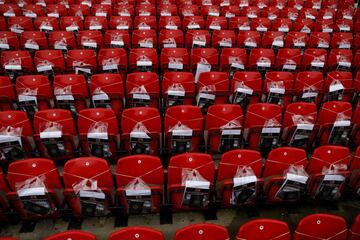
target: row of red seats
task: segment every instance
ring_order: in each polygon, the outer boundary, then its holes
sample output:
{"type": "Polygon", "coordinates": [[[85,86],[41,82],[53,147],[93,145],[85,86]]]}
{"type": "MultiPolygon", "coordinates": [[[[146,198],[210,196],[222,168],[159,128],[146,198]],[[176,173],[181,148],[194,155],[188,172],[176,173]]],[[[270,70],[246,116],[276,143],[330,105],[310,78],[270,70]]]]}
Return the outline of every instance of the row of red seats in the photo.
{"type": "Polygon", "coordinates": [[[125,109],[122,113],[120,125],[113,110],[97,108],[93,109],[83,109],[78,113],[76,126],[70,111],[58,109],[44,110],[34,113],[33,128],[25,113],[21,111],[0,111],[0,122],[2,138],[0,149],[4,162],[35,156],[35,152],[39,152],[43,157],[47,157],[57,160],[66,160],[77,155],[92,156],[115,159],[122,153],[161,155],[205,151],[211,153],[223,153],[230,150],[245,147],[256,150],[261,150],[265,154],[272,149],[282,145],[309,148],[313,145],[337,144],[342,145],[352,144],[359,145],[360,141],[359,125],[360,121],[360,110],[358,106],[353,115],[351,104],[346,102],[331,101],[324,104],[318,114],[316,105],[312,103],[290,103],[283,114],[280,106],[275,104],[257,103],[250,104],[245,116],[240,105],[224,104],[219,104],[207,107],[204,119],[200,108],[196,106],[175,106],[168,108],[163,121],[157,108],[142,107],[125,109]]]}
{"type": "Polygon", "coordinates": [[[116,187],[113,181],[113,175],[106,160],[100,158],[90,157],[75,158],[66,162],[62,175],[63,183],[53,161],[49,159],[33,158],[12,162],[9,166],[7,174],[1,172],[1,190],[6,193],[6,198],[1,199],[2,218],[10,208],[14,209],[21,219],[35,219],[47,217],[59,217],[64,210],[63,203],[67,203],[65,209],[71,209],[71,214],[77,217],[102,216],[109,215],[116,205],[125,215],[153,213],[159,213],[162,205],[169,202],[172,212],[192,210],[208,210],[211,202],[218,201],[222,207],[254,205],[264,198],[267,204],[282,203],[294,203],[305,200],[312,202],[333,201],[339,199],[346,188],[356,195],[360,194],[360,147],[352,157],[347,147],[326,145],[316,149],[308,161],[306,150],[289,147],[283,147],[272,150],[264,163],[258,151],[243,149],[230,151],[224,154],[219,162],[215,180],[215,165],[211,156],[203,153],[188,153],[172,156],[165,176],[160,158],[147,155],[133,155],[121,158],[117,162],[115,175],[116,187]],[[38,201],[46,202],[43,208],[36,208],[38,201]],[[167,186],[163,183],[167,177],[167,186]]]}
{"type": "MultiPolygon", "coordinates": [[[[315,21],[300,17],[292,20],[286,17],[278,18],[271,20],[265,17],[255,18],[250,21],[247,17],[234,17],[229,20],[224,16],[208,16],[205,21],[203,16],[185,16],[182,21],[179,16],[161,16],[158,22],[155,16],[136,16],[133,23],[131,16],[112,16],[108,21],[106,17],[91,16],[87,16],[83,22],[79,16],[64,16],[60,18],[60,25],[58,25],[58,19],[49,17],[38,17],[33,21],[30,17],[22,16],[18,17],[10,17],[7,22],[8,29],[19,34],[24,31],[40,30],[49,32],[52,31],[64,30],[72,32],[82,30],[99,30],[106,31],[107,29],[128,30],[136,29],[143,30],[171,29],[169,30],[183,29],[184,31],[198,29],[221,30],[230,30],[241,31],[250,30],[264,32],[271,30],[280,31],[286,33],[290,31],[303,31],[307,33],[314,32],[325,32],[329,33],[336,32],[342,32],[355,33],[359,32],[360,21],[356,21],[340,19],[335,21],[332,19],[319,19],[315,21]]],[[[4,25],[1,30],[6,30],[4,25]]]]}
{"type": "MultiPolygon", "coordinates": [[[[328,214],[312,214],[301,219],[293,235],[293,240],[300,240],[309,239],[307,240],[322,239],[351,240],[358,240],[360,233],[360,215],[358,215],[348,230],[346,220],[340,216],[328,214]]],[[[239,230],[236,236],[236,240],[245,239],[256,239],[269,240],[273,239],[286,240],[291,240],[291,233],[287,223],[279,220],[272,219],[260,218],[261,219],[252,220],[240,226],[239,230]]],[[[204,239],[211,240],[230,240],[228,230],[224,227],[219,225],[208,223],[202,223],[198,224],[193,224],[182,228],[176,231],[173,240],[185,240],[189,239],[200,240],[204,239]]],[[[127,227],[110,234],[107,240],[135,240],[139,239],[146,240],[165,240],[164,234],[160,231],[147,227],[127,227]]],[[[97,240],[95,235],[84,231],[74,230],[69,230],[49,236],[44,238],[44,240],[62,240],[66,239],[97,240]]],[[[17,238],[7,237],[0,237],[0,240],[17,240],[17,238]]]]}
{"type": "Polygon", "coordinates": [[[120,16],[180,16],[198,15],[209,16],[219,16],[221,15],[229,17],[238,16],[243,16],[251,18],[256,18],[262,16],[267,17],[270,15],[275,18],[281,15],[284,17],[289,17],[286,13],[291,12],[291,18],[297,18],[299,14],[302,17],[314,20],[319,17],[326,15],[328,19],[333,18],[350,20],[359,18],[359,11],[354,8],[354,4],[348,3],[348,5],[338,4],[334,0],[331,6],[325,6],[321,7],[321,1],[306,1],[305,5],[303,1],[285,1],[281,0],[268,2],[268,0],[248,1],[235,1],[223,0],[217,3],[210,0],[200,0],[205,3],[197,3],[193,1],[183,0],[176,4],[170,1],[158,3],[158,9],[155,4],[148,1],[144,3],[139,3],[134,7],[135,3],[106,4],[96,4],[86,0],[84,4],[71,4],[67,5],[63,4],[25,4],[20,7],[15,4],[0,4],[0,15],[7,17],[21,16],[22,15],[34,18],[45,16],[58,18],[64,16],[79,16],[84,17],[92,15],[101,17],[120,16]]]}
{"type": "MultiPolygon", "coordinates": [[[[120,47],[128,50],[131,48],[156,48],[160,49],[167,48],[181,48],[185,47],[189,50],[192,48],[204,48],[208,47],[219,48],[232,48],[236,47],[249,49],[254,48],[273,48],[275,49],[290,48],[289,50],[295,51],[292,56],[299,58],[298,62],[301,62],[301,52],[292,48],[302,49],[309,48],[331,49],[332,50],[339,49],[346,50],[359,48],[360,33],[353,37],[352,33],[334,33],[331,37],[329,33],[317,32],[313,32],[309,35],[303,32],[289,32],[285,37],[281,31],[268,31],[262,34],[256,31],[241,31],[237,36],[233,30],[216,30],[211,34],[206,30],[188,30],[185,35],[182,30],[174,30],[162,29],[157,36],[156,30],[134,30],[131,35],[125,30],[107,30],[104,35],[100,31],[94,30],[87,30],[79,31],[76,38],[72,32],[60,31],[55,31],[50,33],[48,38],[44,32],[38,31],[25,31],[20,34],[20,39],[15,33],[8,31],[0,32],[0,36],[2,44],[0,47],[3,50],[24,50],[33,51],[51,49],[67,51],[78,48],[90,48],[98,51],[104,48],[110,48],[120,47]]],[[[352,51],[349,50],[345,55],[352,55],[352,51]]]]}

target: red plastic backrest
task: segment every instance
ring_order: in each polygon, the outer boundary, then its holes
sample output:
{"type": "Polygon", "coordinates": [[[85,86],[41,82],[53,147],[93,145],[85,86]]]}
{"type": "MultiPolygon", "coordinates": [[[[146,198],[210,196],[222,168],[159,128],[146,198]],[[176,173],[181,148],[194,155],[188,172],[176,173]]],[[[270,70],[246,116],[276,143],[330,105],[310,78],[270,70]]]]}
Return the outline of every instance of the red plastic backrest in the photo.
{"type": "Polygon", "coordinates": [[[69,110],[59,109],[50,109],[48,110],[42,110],[35,113],[33,125],[34,125],[35,133],[40,134],[40,132],[44,131],[45,125],[46,124],[57,123],[61,125],[61,130],[63,134],[67,134],[72,136],[76,135],[76,131],[73,118],[71,113],[69,110]]]}
{"type": "Polygon", "coordinates": [[[122,133],[125,134],[130,134],[138,123],[142,123],[150,133],[161,133],[161,121],[160,114],[157,108],[143,107],[135,107],[137,108],[132,108],[126,109],[123,111],[121,121],[121,125],[122,133]]]}
{"type": "Polygon", "coordinates": [[[200,240],[204,239],[211,240],[227,240],[229,239],[229,235],[227,229],[224,227],[219,225],[208,223],[202,223],[198,224],[193,224],[182,228],[176,231],[174,238],[174,240],[185,240],[189,239],[200,240]]]}
{"type": "Polygon", "coordinates": [[[175,106],[168,108],[167,108],[165,116],[164,125],[164,132],[166,133],[171,130],[174,126],[178,124],[179,122],[191,129],[200,131],[202,130],[203,120],[202,114],[200,108],[196,106],[182,105],[178,105],[180,106],[175,106]]]}
{"type": "Polygon", "coordinates": [[[44,240],[66,240],[70,239],[83,240],[96,240],[96,236],[91,233],[85,232],[86,231],[74,230],[70,230],[55,234],[51,236],[44,238],[44,240]]]}
{"type": "Polygon", "coordinates": [[[136,240],[140,239],[143,240],[164,240],[165,238],[162,232],[159,231],[148,227],[128,227],[114,232],[110,235],[108,240],[121,240],[119,239],[136,240]]]}
{"type": "Polygon", "coordinates": [[[81,135],[87,135],[87,134],[89,130],[93,125],[94,124],[98,122],[107,123],[107,128],[108,134],[114,135],[118,135],[119,133],[118,126],[118,122],[115,114],[113,110],[111,109],[97,108],[93,108],[95,109],[84,109],[80,111],[78,115],[78,119],[77,123],[80,136],[81,135]]]}

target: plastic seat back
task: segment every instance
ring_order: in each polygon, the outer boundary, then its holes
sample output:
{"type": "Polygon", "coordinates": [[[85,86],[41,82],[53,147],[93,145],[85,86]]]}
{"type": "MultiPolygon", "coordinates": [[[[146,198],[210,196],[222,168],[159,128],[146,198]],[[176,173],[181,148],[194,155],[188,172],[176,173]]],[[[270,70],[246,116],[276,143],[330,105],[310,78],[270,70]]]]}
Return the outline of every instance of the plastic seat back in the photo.
{"type": "Polygon", "coordinates": [[[240,227],[238,232],[236,236],[236,240],[246,239],[250,240],[261,239],[273,239],[286,240],[290,240],[291,236],[288,224],[282,221],[271,219],[257,219],[246,223],[240,227]]]}
{"type": "Polygon", "coordinates": [[[277,104],[285,108],[292,101],[293,95],[293,85],[294,75],[289,72],[282,72],[279,71],[275,72],[266,72],[264,80],[263,93],[266,100],[264,102],[277,104]]]}
{"type": "Polygon", "coordinates": [[[162,86],[162,92],[164,107],[169,107],[177,105],[192,105],[194,100],[195,94],[195,88],[194,77],[192,73],[186,72],[166,72],[163,77],[162,86]]]}
{"type": "Polygon", "coordinates": [[[43,239],[46,240],[61,240],[70,239],[89,240],[96,240],[96,236],[91,233],[85,232],[86,231],[74,230],[70,230],[49,236],[43,239]]]}
{"type": "MultiPolygon", "coordinates": [[[[160,59],[160,63],[161,71],[164,73],[171,71],[177,72],[178,71],[189,71],[189,57],[188,52],[186,48],[163,48],[161,52],[160,59]]],[[[171,44],[173,43],[168,43],[171,44]]]]}
{"type": "Polygon", "coordinates": [[[184,227],[180,229],[175,232],[174,240],[185,240],[191,238],[197,240],[204,239],[213,240],[217,239],[218,240],[225,240],[229,239],[229,235],[227,229],[224,227],[219,225],[208,223],[202,223],[198,224],[194,224],[184,227]]]}
{"type": "Polygon", "coordinates": [[[12,82],[15,83],[18,76],[31,73],[34,71],[33,61],[31,56],[29,52],[27,51],[2,51],[1,54],[1,62],[3,70],[4,70],[6,75],[8,75],[12,82]]]}
{"type": "Polygon", "coordinates": [[[157,72],[158,68],[158,56],[156,50],[157,49],[149,48],[132,48],[130,52],[129,59],[129,70],[132,72],[157,72]]]}
{"type": "Polygon", "coordinates": [[[124,239],[135,240],[139,238],[143,239],[144,240],[163,240],[165,239],[163,233],[157,230],[147,227],[129,227],[122,229],[112,233],[109,237],[108,240],[113,240],[124,239]]]}
{"type": "Polygon", "coordinates": [[[321,72],[309,71],[304,71],[297,73],[294,84],[295,96],[296,101],[301,102],[307,102],[314,103],[318,106],[321,102],[323,97],[323,90],[324,80],[323,75],[321,72]]]}
{"type": "Polygon", "coordinates": [[[219,63],[218,62],[218,53],[216,49],[212,48],[196,48],[191,51],[190,65],[191,63],[191,73],[192,71],[195,77],[195,83],[197,83],[199,79],[200,74],[204,72],[216,71],[218,68],[219,63]]]}
{"type": "Polygon", "coordinates": [[[231,82],[231,93],[230,100],[231,103],[240,105],[243,109],[245,111],[250,103],[256,103],[260,101],[262,90],[262,78],[260,72],[252,72],[248,71],[240,72],[240,71],[235,73],[231,82]]]}

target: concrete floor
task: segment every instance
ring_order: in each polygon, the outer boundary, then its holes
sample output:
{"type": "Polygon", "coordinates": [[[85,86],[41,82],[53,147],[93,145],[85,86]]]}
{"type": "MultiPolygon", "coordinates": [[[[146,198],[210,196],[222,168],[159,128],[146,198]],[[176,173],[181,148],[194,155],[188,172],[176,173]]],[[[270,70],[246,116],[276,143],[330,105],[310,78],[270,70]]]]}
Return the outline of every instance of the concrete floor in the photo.
{"type": "MultiPolygon", "coordinates": [[[[291,231],[295,229],[298,222],[304,216],[315,213],[328,213],[337,214],[346,218],[349,226],[355,218],[356,214],[360,213],[360,199],[347,199],[332,205],[328,205],[300,204],[295,207],[265,206],[259,206],[256,210],[260,216],[254,217],[250,216],[247,210],[225,209],[220,210],[217,215],[218,219],[207,222],[223,225],[228,228],[231,239],[234,239],[238,229],[244,223],[256,218],[270,218],[279,219],[285,221],[289,224],[291,231]]],[[[185,213],[177,213],[173,215],[173,224],[160,225],[159,219],[159,215],[131,216],[128,221],[129,226],[146,226],[161,230],[165,234],[166,240],[172,239],[176,230],[193,223],[198,223],[205,222],[204,215],[198,212],[187,212],[185,213]]],[[[14,225],[10,225],[1,226],[0,236],[11,236],[16,237],[22,240],[30,240],[41,239],[46,236],[68,229],[69,222],[67,222],[62,219],[44,220],[38,221],[33,232],[25,233],[19,233],[23,223],[14,225]]],[[[84,220],[81,227],[82,230],[94,233],[98,239],[106,239],[110,233],[119,229],[114,227],[115,217],[108,217],[106,218],[89,218],[84,220]]]]}

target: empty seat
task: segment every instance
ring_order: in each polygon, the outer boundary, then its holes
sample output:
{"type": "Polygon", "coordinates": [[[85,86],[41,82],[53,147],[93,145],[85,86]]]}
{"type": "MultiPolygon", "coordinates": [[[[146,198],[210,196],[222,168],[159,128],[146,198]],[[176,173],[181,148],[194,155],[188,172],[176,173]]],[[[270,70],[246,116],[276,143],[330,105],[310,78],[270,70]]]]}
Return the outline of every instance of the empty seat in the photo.
{"type": "Polygon", "coordinates": [[[247,50],[251,50],[249,49],[261,47],[261,36],[259,32],[255,31],[240,31],[238,35],[237,42],[237,46],[241,48],[245,48],[247,50]]]}
{"type": "Polygon", "coordinates": [[[210,153],[218,152],[222,153],[234,149],[240,148],[242,143],[243,114],[242,108],[238,105],[228,104],[218,104],[216,105],[210,106],[206,112],[205,125],[205,129],[207,133],[208,138],[206,139],[207,143],[207,152],[212,152],[210,153]]]}
{"type": "Polygon", "coordinates": [[[15,82],[17,77],[24,74],[28,74],[33,72],[34,70],[33,61],[29,52],[27,51],[2,51],[1,54],[1,61],[2,67],[5,72],[9,77],[14,84],[15,82]]]}
{"type": "Polygon", "coordinates": [[[46,12],[48,17],[52,17],[57,18],[59,19],[60,17],[68,15],[67,14],[67,10],[65,6],[61,4],[48,4],[50,5],[46,5],[46,12]]]}
{"type": "Polygon", "coordinates": [[[300,201],[303,196],[304,196],[308,179],[305,169],[307,162],[307,158],[305,150],[291,147],[280,147],[282,148],[273,149],[269,154],[265,162],[263,176],[265,182],[264,185],[264,191],[267,196],[267,201],[271,203],[278,202],[289,202],[300,201]]]}
{"type": "Polygon", "coordinates": [[[113,14],[117,16],[133,17],[135,15],[135,11],[134,6],[128,3],[129,2],[125,3],[126,4],[119,2],[121,3],[117,4],[114,5],[113,14]]]}
{"type": "Polygon", "coordinates": [[[282,32],[274,31],[268,31],[264,33],[262,37],[262,47],[265,48],[273,48],[275,51],[279,49],[284,47],[284,35],[282,32]]]}
{"type": "Polygon", "coordinates": [[[43,239],[46,240],[56,240],[71,239],[92,240],[96,240],[96,236],[91,233],[85,232],[86,231],[74,230],[66,230],[68,231],[63,231],[63,232],[52,235],[45,238],[43,239]]]}
{"type": "Polygon", "coordinates": [[[283,240],[290,240],[291,236],[288,224],[285,222],[278,220],[270,219],[266,219],[258,219],[250,221],[244,224],[240,227],[238,232],[236,236],[236,240],[246,239],[249,240],[261,239],[268,240],[274,239],[283,240]]]}
{"type": "Polygon", "coordinates": [[[104,39],[104,43],[106,47],[115,48],[125,48],[123,49],[128,50],[130,49],[131,43],[129,32],[126,30],[108,30],[105,32],[104,39]]]}
{"type": "Polygon", "coordinates": [[[46,76],[40,75],[27,75],[25,76],[19,76],[16,81],[16,90],[18,97],[18,103],[21,110],[27,112],[28,116],[32,119],[36,111],[52,108],[53,104],[53,95],[51,86],[49,80],[46,76]]]}
{"type": "Polygon", "coordinates": [[[263,92],[264,96],[264,102],[277,104],[281,106],[286,108],[287,105],[292,102],[293,94],[293,81],[294,77],[292,73],[288,72],[266,72],[264,80],[263,92]]]}
{"type": "Polygon", "coordinates": [[[162,84],[162,92],[164,107],[169,107],[177,105],[192,105],[194,100],[195,94],[195,88],[194,77],[192,73],[188,72],[166,72],[163,77],[162,84]]]}
{"type": "Polygon", "coordinates": [[[80,16],[64,16],[60,18],[60,29],[64,31],[72,32],[76,33],[79,31],[83,30],[83,22],[80,16]]]}
{"type": "Polygon", "coordinates": [[[328,60],[327,64],[330,70],[347,71],[351,71],[352,68],[353,56],[352,50],[346,49],[331,49],[330,54],[329,52],[328,60]]]}
{"type": "Polygon", "coordinates": [[[195,83],[197,83],[199,79],[200,74],[204,72],[216,71],[218,68],[219,63],[218,62],[218,53],[216,49],[212,48],[195,48],[197,49],[192,49],[191,53],[190,64],[191,72],[193,72],[195,77],[195,83]]]}
{"type": "Polygon", "coordinates": [[[301,50],[299,49],[282,48],[278,50],[276,60],[276,69],[280,71],[296,72],[300,70],[302,66],[301,65],[302,56],[301,54],[301,50]]]}
{"type": "Polygon", "coordinates": [[[239,48],[224,48],[226,49],[222,49],[220,57],[220,70],[225,72],[228,73],[229,80],[233,79],[235,72],[239,71],[244,70],[247,63],[247,55],[245,49],[239,48]]]}
{"type": "Polygon", "coordinates": [[[320,145],[330,144],[343,145],[348,143],[351,131],[352,125],[351,119],[352,113],[352,108],[350,103],[346,102],[335,101],[331,101],[323,104],[322,108],[320,109],[318,117],[317,124],[319,124],[319,132],[317,136],[317,140],[320,145]]]}
{"type": "Polygon", "coordinates": [[[160,85],[159,80],[157,74],[150,72],[139,72],[135,73],[127,74],[126,89],[127,90],[126,97],[128,102],[128,106],[133,107],[138,107],[142,106],[143,107],[150,106],[155,108],[159,107],[160,101],[159,97],[160,93],[160,85]]]}
{"type": "Polygon", "coordinates": [[[28,158],[30,159],[15,161],[9,165],[7,179],[11,189],[7,195],[7,197],[10,203],[19,215],[21,219],[32,219],[50,217],[56,217],[60,215],[57,211],[61,204],[60,197],[57,191],[62,191],[62,186],[59,174],[53,161],[45,158],[28,158]]]}
{"type": "MultiPolygon", "coordinates": [[[[189,57],[188,52],[186,48],[165,48],[161,50],[160,61],[160,67],[162,72],[165,73],[169,71],[175,71],[173,72],[182,71],[189,71],[189,57]]],[[[170,43],[164,43],[164,45],[169,44],[174,44],[174,42],[170,43]]]]}
{"type": "Polygon", "coordinates": [[[66,109],[72,113],[75,118],[80,110],[85,109],[89,106],[89,100],[87,84],[85,79],[83,75],[71,74],[65,75],[56,75],[54,81],[53,86],[55,95],[56,103],[57,108],[66,109]]]}
{"type": "Polygon", "coordinates": [[[262,159],[260,153],[257,151],[245,149],[238,149],[229,151],[223,154],[220,160],[218,167],[217,183],[220,185],[217,190],[224,206],[232,206],[230,205],[240,206],[254,204],[261,189],[262,181],[261,177],[262,167],[262,159]]]}
{"type": "Polygon", "coordinates": [[[182,105],[167,108],[164,121],[164,134],[165,138],[164,143],[165,143],[164,147],[172,154],[175,154],[187,152],[194,152],[198,151],[202,140],[203,128],[203,119],[201,111],[199,107],[194,106],[182,105]]]}
{"type": "Polygon", "coordinates": [[[84,29],[88,30],[92,30],[105,31],[108,29],[108,21],[106,17],[102,16],[86,16],[85,18],[84,25],[84,29]]]}
{"type": "Polygon", "coordinates": [[[157,72],[158,68],[158,56],[155,48],[132,48],[129,55],[129,68],[130,72],[157,72]]]}
{"type": "Polygon", "coordinates": [[[327,54],[327,50],[323,49],[317,49],[309,48],[305,50],[303,57],[303,64],[302,64],[305,70],[317,71],[321,71],[322,72],[326,71],[327,54]]]}
{"type": "Polygon", "coordinates": [[[214,30],[213,34],[212,35],[212,41],[211,39],[212,45],[210,45],[214,48],[222,49],[225,48],[231,48],[236,46],[236,37],[234,31],[230,30],[214,30]]]}
{"type": "Polygon", "coordinates": [[[34,26],[36,30],[38,30],[48,33],[52,31],[56,31],[59,30],[58,22],[56,18],[52,17],[40,16],[34,20],[34,26]]]}
{"type": "Polygon", "coordinates": [[[120,204],[124,209],[124,214],[143,214],[156,213],[160,212],[160,207],[163,203],[164,171],[160,159],[157,157],[146,155],[134,155],[121,158],[117,161],[116,171],[117,193],[117,197],[120,204]]]}
{"type": "MultiPolygon", "coordinates": [[[[182,22],[179,16],[160,16],[159,20],[159,24],[158,27],[160,31],[163,30],[182,30],[182,22]]],[[[165,6],[170,6],[168,5],[162,5],[165,6]]],[[[177,12],[177,7],[176,10],[177,12]]]]}
{"type": "Polygon", "coordinates": [[[168,171],[168,185],[169,203],[171,204],[174,211],[182,210],[201,209],[207,209],[209,202],[212,201],[214,176],[214,162],[210,155],[201,153],[184,153],[172,157],[169,162],[168,171]]]}
{"type": "Polygon", "coordinates": [[[164,5],[160,5],[157,10],[157,15],[161,17],[166,16],[178,16],[178,6],[174,4],[162,4],[164,5]]]}
{"type": "Polygon", "coordinates": [[[263,72],[272,68],[275,62],[275,55],[273,49],[257,48],[253,48],[255,49],[251,49],[249,57],[248,64],[249,69],[256,70],[263,72]]]}
{"type": "Polygon", "coordinates": [[[332,37],[331,42],[330,44],[331,48],[350,49],[352,48],[353,44],[353,35],[354,34],[350,33],[335,32],[332,37]]]}
{"type": "Polygon", "coordinates": [[[34,137],[37,144],[39,150],[42,156],[56,160],[62,160],[69,159],[74,157],[77,146],[77,135],[73,118],[70,111],[57,109],[51,109],[49,110],[43,110],[35,113],[33,124],[34,126],[35,133],[34,137]]]}
{"type": "Polygon", "coordinates": [[[295,80],[294,86],[295,94],[295,101],[302,102],[309,102],[314,103],[318,105],[321,103],[323,96],[324,92],[323,90],[324,80],[323,75],[321,72],[309,71],[305,71],[297,73],[295,80]]]}
{"type": "MultiPolygon", "coordinates": [[[[91,96],[92,104],[95,108],[109,108],[114,110],[115,114],[119,117],[121,116],[121,113],[124,107],[124,83],[122,78],[120,75],[111,73],[106,73],[102,74],[96,74],[92,76],[89,87],[91,96]]],[[[114,50],[119,50],[118,48],[114,50]]]]}
{"type": "Polygon", "coordinates": [[[143,30],[157,30],[157,21],[155,16],[136,16],[134,20],[134,31],[139,30],[140,30],[140,33],[143,30]]]}
{"type": "Polygon", "coordinates": [[[18,50],[19,48],[19,41],[17,37],[16,33],[9,31],[1,31],[0,34],[0,50],[18,50]]]}
{"type": "Polygon", "coordinates": [[[306,148],[310,147],[316,135],[318,128],[316,124],[317,118],[317,106],[313,103],[297,102],[299,103],[293,103],[288,105],[284,113],[283,123],[282,124],[283,126],[282,141],[287,145],[295,147],[306,148]]]}
{"type": "Polygon", "coordinates": [[[274,31],[278,31],[286,34],[287,33],[291,31],[292,29],[293,24],[291,20],[286,18],[276,18],[272,23],[272,30],[274,31]]]}
{"type": "MultiPolygon", "coordinates": [[[[203,16],[191,15],[187,15],[189,16],[184,16],[182,23],[182,27],[184,32],[192,30],[196,30],[205,29],[205,23],[204,18],[203,16]]],[[[190,14],[189,10],[185,10],[189,13],[186,14],[190,14]]],[[[196,7],[197,10],[199,8],[196,6],[192,6],[195,7],[196,7]]],[[[191,5],[190,7],[192,7],[191,5]]]]}
{"type": "MultiPolygon", "coordinates": [[[[232,30],[236,32],[237,33],[243,32],[247,32],[250,31],[250,22],[248,18],[246,17],[242,17],[236,16],[229,19],[229,30],[232,30]]],[[[239,45],[239,42],[238,43],[239,45]]]]}
{"type": "Polygon", "coordinates": [[[77,47],[76,40],[74,34],[70,31],[54,31],[49,34],[49,48],[58,50],[62,50],[66,57],[67,55],[68,50],[74,49],[77,47]]]}
{"type": "Polygon", "coordinates": [[[77,45],[82,48],[85,49],[92,49],[96,51],[97,51],[102,48],[103,44],[103,37],[101,32],[97,30],[81,30],[83,31],[79,31],[77,37],[77,45]]]}
{"type": "MultiPolygon", "coordinates": [[[[104,4],[100,3],[101,4],[95,4],[94,7],[93,5],[91,10],[92,14],[93,15],[99,17],[103,17],[110,18],[112,14],[112,6],[108,4],[104,4]]],[[[98,1],[97,3],[99,3],[98,1]]],[[[110,2],[111,4],[111,1],[110,2]]]]}
{"type": "Polygon", "coordinates": [[[237,72],[235,73],[231,82],[231,93],[230,100],[231,98],[231,103],[240,105],[243,109],[245,111],[250,103],[255,103],[260,102],[261,95],[262,91],[262,78],[260,72],[255,72],[245,71],[243,72],[237,72]]]}
{"type": "Polygon", "coordinates": [[[157,41],[158,43],[156,31],[151,29],[145,29],[143,30],[134,30],[132,33],[132,47],[135,48],[157,48],[157,41]]]}
{"type": "Polygon", "coordinates": [[[90,80],[90,78],[93,73],[97,68],[97,64],[96,55],[95,51],[92,49],[74,49],[68,51],[68,56],[66,61],[68,70],[73,70],[76,74],[80,74],[84,75],[88,83],[90,80]]]}
{"type": "Polygon", "coordinates": [[[320,201],[332,201],[338,199],[343,191],[346,183],[349,176],[348,168],[350,163],[350,153],[348,147],[338,146],[325,145],[320,147],[316,148],[313,154],[310,159],[309,163],[307,167],[307,171],[310,177],[308,187],[308,191],[312,199],[320,201]]]}
{"type": "Polygon", "coordinates": [[[128,67],[128,64],[127,53],[125,49],[117,48],[116,49],[112,48],[103,48],[99,50],[98,59],[98,64],[100,69],[99,70],[106,73],[117,73],[121,74],[122,78],[125,80],[128,67]]]}
{"type": "Polygon", "coordinates": [[[122,146],[125,152],[133,154],[145,154],[158,155],[160,151],[161,145],[161,121],[160,114],[157,108],[139,107],[135,108],[125,109],[122,114],[121,123],[122,134],[121,135],[122,146]]]}
{"type": "Polygon", "coordinates": [[[347,228],[345,219],[341,217],[335,215],[325,214],[312,214],[301,219],[294,233],[293,238],[295,240],[308,240],[323,239],[327,239],[346,240],[347,232],[347,228]]]}
{"type": "Polygon", "coordinates": [[[110,18],[109,25],[109,29],[124,30],[133,30],[133,25],[132,20],[130,16],[113,16],[110,18]]]}
{"type": "Polygon", "coordinates": [[[152,3],[148,4],[141,4],[135,7],[135,16],[139,16],[143,17],[156,16],[156,10],[155,3],[151,4],[152,3]]]}
{"type": "Polygon", "coordinates": [[[180,30],[170,30],[164,29],[160,31],[159,38],[159,47],[160,49],[165,48],[180,48],[184,47],[184,36],[182,31],[180,30]]]}
{"type": "Polygon", "coordinates": [[[278,146],[280,137],[282,117],[282,111],[280,106],[278,105],[266,103],[255,103],[249,105],[246,116],[244,127],[244,135],[243,133],[244,140],[250,149],[258,149],[266,153],[271,150],[271,148],[278,146]]]}
{"type": "Polygon", "coordinates": [[[94,157],[83,157],[69,160],[65,164],[63,173],[64,185],[64,198],[72,212],[76,217],[99,216],[103,216],[108,215],[110,211],[109,208],[113,203],[113,197],[112,195],[114,186],[113,181],[112,174],[109,168],[107,161],[103,159],[94,157]]]}
{"type": "Polygon", "coordinates": [[[1,133],[4,137],[0,143],[0,149],[1,155],[5,162],[10,162],[14,160],[22,159],[30,156],[34,153],[36,146],[33,137],[33,133],[31,123],[28,118],[26,112],[22,111],[0,111],[0,128],[5,130],[6,132],[1,133]]]}
{"type": "Polygon", "coordinates": [[[184,227],[180,229],[175,232],[174,240],[185,240],[191,238],[197,240],[203,239],[214,240],[225,240],[229,239],[229,235],[227,230],[225,227],[218,225],[210,223],[201,223],[197,224],[194,224],[184,227]]]}
{"type": "Polygon", "coordinates": [[[309,37],[308,37],[307,33],[303,32],[289,32],[286,37],[285,40],[285,47],[290,48],[294,48],[305,49],[307,45],[309,37]]]}
{"type": "MultiPolygon", "coordinates": [[[[226,31],[227,29],[227,20],[225,17],[221,16],[208,16],[206,19],[206,29],[208,29],[210,33],[214,33],[215,30],[219,31],[221,30],[226,31]]],[[[232,37],[235,39],[235,36],[232,37]]],[[[215,15],[214,13],[213,15],[215,15]]]]}
{"type": "Polygon", "coordinates": [[[354,221],[354,223],[353,223],[351,228],[349,230],[348,240],[356,240],[360,235],[360,214],[358,214],[354,221]]]}
{"type": "Polygon", "coordinates": [[[71,16],[78,16],[83,20],[84,20],[86,16],[90,16],[91,12],[90,11],[90,6],[86,4],[72,4],[69,6],[68,15],[71,16]]]}
{"type": "Polygon", "coordinates": [[[115,114],[112,109],[98,108],[93,109],[84,109],[79,112],[78,117],[77,123],[79,134],[79,139],[83,154],[95,156],[105,158],[116,158],[119,147],[118,136],[119,138],[118,122],[115,114]]]}
{"type": "Polygon", "coordinates": [[[139,239],[146,240],[163,240],[165,239],[163,233],[157,230],[147,227],[128,227],[123,229],[122,229],[115,232],[111,233],[108,239],[109,240],[117,240],[122,239],[135,240],[141,238],[139,239]]]}
{"type": "Polygon", "coordinates": [[[206,30],[189,30],[186,32],[185,39],[185,47],[188,48],[189,52],[191,49],[198,48],[207,48],[211,46],[211,38],[209,32],[206,30]]]}
{"type": "Polygon", "coordinates": [[[10,17],[7,21],[8,28],[10,31],[15,33],[19,35],[24,31],[30,31],[34,29],[32,21],[33,20],[29,17],[21,16],[18,16],[14,17],[10,17]]]}
{"type": "Polygon", "coordinates": [[[40,50],[35,52],[34,59],[34,63],[38,73],[41,74],[45,75],[49,78],[50,82],[53,82],[55,73],[60,74],[64,72],[66,68],[65,66],[65,62],[64,57],[61,50],[40,50]]]}
{"type": "Polygon", "coordinates": [[[331,36],[328,34],[330,33],[322,32],[312,32],[309,39],[308,46],[309,48],[313,48],[328,49],[330,46],[331,36]]]}
{"type": "Polygon", "coordinates": [[[349,102],[352,100],[353,96],[353,79],[352,74],[351,72],[337,71],[332,71],[327,73],[326,80],[324,85],[324,89],[326,98],[326,100],[331,101],[344,101],[349,102]]]}

